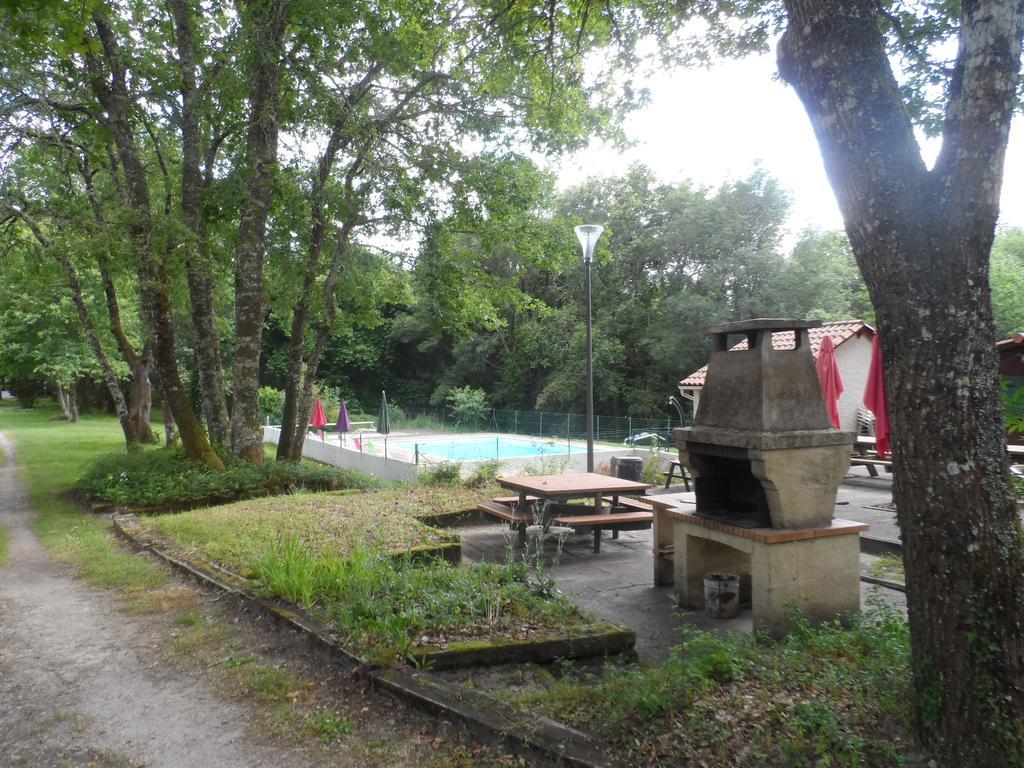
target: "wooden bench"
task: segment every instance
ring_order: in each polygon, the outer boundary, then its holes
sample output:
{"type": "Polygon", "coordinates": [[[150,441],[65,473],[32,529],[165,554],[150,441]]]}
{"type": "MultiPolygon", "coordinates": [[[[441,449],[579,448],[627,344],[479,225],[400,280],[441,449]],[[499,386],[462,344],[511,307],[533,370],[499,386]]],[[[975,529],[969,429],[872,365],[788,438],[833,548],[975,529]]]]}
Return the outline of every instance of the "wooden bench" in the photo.
{"type": "Polygon", "coordinates": [[[882,466],[888,473],[892,473],[892,460],[887,460],[879,459],[875,457],[865,456],[852,456],[850,460],[851,465],[860,466],[865,466],[868,472],[871,477],[878,477],[878,471],[877,467],[882,466]]]}
{"type": "Polygon", "coordinates": [[[602,514],[560,515],[553,517],[551,523],[572,528],[577,532],[585,532],[591,529],[594,533],[594,553],[600,553],[600,531],[605,530],[611,530],[616,538],[619,531],[630,530],[644,530],[650,528],[653,523],[653,511],[633,511],[631,512],[614,512],[602,514]]]}
{"type": "MultiPolygon", "coordinates": [[[[514,496],[501,496],[492,498],[491,501],[495,503],[507,505],[518,504],[520,497],[516,495],[514,496]]],[[[534,503],[540,500],[538,496],[528,495],[526,497],[526,501],[530,503],[534,503]]]]}
{"type": "Polygon", "coordinates": [[[482,502],[477,505],[476,509],[498,518],[506,522],[519,525],[533,522],[532,515],[516,510],[505,504],[492,502],[482,502]]]}
{"type": "MultiPolygon", "coordinates": [[[[618,502],[618,506],[626,508],[634,511],[647,512],[653,512],[653,507],[649,504],[639,500],[628,497],[619,497],[618,502]]],[[[613,497],[603,497],[602,502],[612,507],[615,501],[613,497]]]]}

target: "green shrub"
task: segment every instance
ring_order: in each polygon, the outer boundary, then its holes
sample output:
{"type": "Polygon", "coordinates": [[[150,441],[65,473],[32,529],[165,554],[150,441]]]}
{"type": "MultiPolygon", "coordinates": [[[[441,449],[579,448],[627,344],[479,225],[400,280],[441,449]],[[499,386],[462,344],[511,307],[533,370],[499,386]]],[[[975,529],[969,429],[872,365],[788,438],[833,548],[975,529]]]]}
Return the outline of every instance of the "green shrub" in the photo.
{"type": "Polygon", "coordinates": [[[428,467],[420,472],[420,482],[429,485],[455,485],[461,483],[461,475],[462,465],[458,462],[441,462],[428,467]]]}
{"type": "Polygon", "coordinates": [[[343,470],[308,462],[267,461],[261,464],[249,464],[224,454],[225,470],[221,472],[211,470],[204,464],[190,460],[181,448],[110,454],[100,457],[79,481],[78,486],[91,498],[136,507],[159,506],[200,506],[262,495],[271,495],[302,490],[315,491],[374,486],[375,481],[352,470],[343,470]]]}
{"type": "Polygon", "coordinates": [[[657,766],[689,763],[696,754],[708,768],[742,765],[885,767],[901,764],[912,724],[909,641],[906,618],[890,609],[876,608],[854,619],[848,628],[836,623],[813,627],[800,615],[793,619],[789,635],[775,643],[749,635],[718,635],[689,628],[665,661],[652,665],[610,668],[602,678],[569,676],[549,688],[512,697],[521,708],[584,726],[631,752],[636,757],[658,754],[657,766]]]}
{"type": "Polygon", "coordinates": [[[504,464],[501,460],[496,459],[482,462],[475,464],[469,476],[465,479],[464,484],[468,487],[473,488],[477,488],[489,485],[495,482],[500,471],[504,464]]]}
{"type": "Polygon", "coordinates": [[[381,662],[408,655],[424,636],[487,637],[520,629],[525,623],[568,631],[586,620],[579,611],[565,598],[543,599],[531,593],[528,569],[522,564],[499,564],[479,563],[469,566],[454,566],[440,560],[423,566],[365,549],[355,549],[342,556],[332,552],[313,553],[295,538],[273,543],[254,564],[254,574],[267,594],[301,605],[330,620],[349,641],[381,662]]]}
{"type": "Polygon", "coordinates": [[[30,379],[20,379],[11,380],[9,387],[12,394],[15,398],[20,408],[27,409],[31,409],[35,407],[36,401],[44,396],[44,390],[42,381],[30,379]]]}
{"type": "Polygon", "coordinates": [[[285,399],[285,391],[269,387],[261,387],[258,392],[261,421],[265,422],[269,419],[272,424],[280,424],[283,414],[283,410],[285,399]]]}
{"type": "Polygon", "coordinates": [[[453,389],[447,396],[447,401],[456,423],[461,426],[475,426],[480,424],[486,416],[489,410],[486,393],[481,389],[466,386],[453,389]]]}

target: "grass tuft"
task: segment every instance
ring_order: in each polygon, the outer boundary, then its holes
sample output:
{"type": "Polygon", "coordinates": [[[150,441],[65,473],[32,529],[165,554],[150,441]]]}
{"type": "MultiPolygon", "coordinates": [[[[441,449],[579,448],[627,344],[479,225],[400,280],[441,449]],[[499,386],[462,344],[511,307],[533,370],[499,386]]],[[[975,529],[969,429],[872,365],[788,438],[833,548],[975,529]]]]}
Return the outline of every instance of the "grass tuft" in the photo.
{"type": "Polygon", "coordinates": [[[340,741],[352,733],[355,729],[355,725],[335,711],[326,709],[318,711],[308,718],[306,726],[311,733],[326,742],[340,741]]]}

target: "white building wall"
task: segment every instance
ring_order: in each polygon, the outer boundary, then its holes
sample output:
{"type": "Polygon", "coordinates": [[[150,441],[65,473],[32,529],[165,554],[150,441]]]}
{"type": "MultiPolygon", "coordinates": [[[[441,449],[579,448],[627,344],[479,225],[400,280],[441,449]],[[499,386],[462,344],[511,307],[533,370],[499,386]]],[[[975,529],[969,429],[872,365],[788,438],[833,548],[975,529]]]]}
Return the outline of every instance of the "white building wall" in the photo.
{"type": "Polygon", "coordinates": [[[872,342],[870,334],[862,333],[861,335],[848,339],[836,348],[836,360],[843,382],[844,390],[839,400],[839,408],[841,429],[848,431],[857,431],[857,411],[862,406],[870,365],[872,342]]]}

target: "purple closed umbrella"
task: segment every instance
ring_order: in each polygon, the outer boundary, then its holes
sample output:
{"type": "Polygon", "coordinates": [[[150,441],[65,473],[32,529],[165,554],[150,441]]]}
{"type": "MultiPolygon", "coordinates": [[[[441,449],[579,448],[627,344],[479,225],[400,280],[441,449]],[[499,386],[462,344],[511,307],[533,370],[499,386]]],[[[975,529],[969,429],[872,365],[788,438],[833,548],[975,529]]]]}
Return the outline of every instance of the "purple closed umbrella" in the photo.
{"type": "Polygon", "coordinates": [[[347,409],[347,403],[343,398],[340,404],[338,416],[335,427],[337,432],[343,437],[341,437],[342,443],[344,440],[344,434],[351,430],[351,425],[349,415],[347,409]]]}

